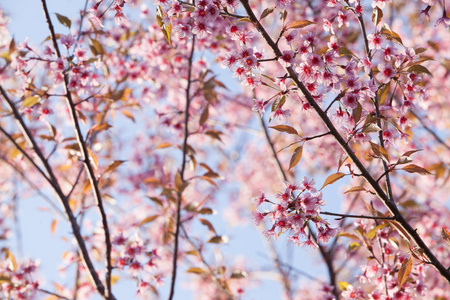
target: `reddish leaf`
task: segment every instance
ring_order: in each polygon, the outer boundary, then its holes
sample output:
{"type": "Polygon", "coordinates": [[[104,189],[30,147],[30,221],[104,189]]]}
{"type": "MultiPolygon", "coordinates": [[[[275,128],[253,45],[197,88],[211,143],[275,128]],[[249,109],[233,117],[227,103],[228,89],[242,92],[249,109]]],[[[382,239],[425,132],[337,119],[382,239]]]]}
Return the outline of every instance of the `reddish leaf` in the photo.
{"type": "Polygon", "coordinates": [[[189,268],[186,272],[188,273],[199,274],[199,275],[201,274],[205,274],[206,272],[206,271],[200,268],[192,267],[193,268],[189,268]]]}
{"type": "Polygon", "coordinates": [[[306,27],[310,25],[317,24],[314,22],[312,22],[308,20],[298,20],[293,22],[289,25],[288,29],[293,29],[293,28],[297,29],[306,27]]]}
{"type": "Polygon", "coordinates": [[[390,162],[390,157],[388,153],[384,148],[379,145],[372,142],[370,142],[372,150],[376,156],[380,157],[381,158],[388,163],[390,162]]]}
{"type": "Polygon", "coordinates": [[[443,240],[447,243],[448,246],[450,246],[450,232],[443,227],[442,230],[442,236],[443,240]]]}
{"type": "Polygon", "coordinates": [[[215,230],[213,226],[209,221],[205,219],[199,218],[199,221],[204,225],[208,227],[209,231],[211,231],[211,232],[215,234],[213,235],[217,235],[215,230]]]}
{"type": "Polygon", "coordinates": [[[364,187],[360,186],[356,186],[351,188],[345,192],[343,193],[345,194],[353,192],[367,191],[364,187]]]}
{"type": "Polygon", "coordinates": [[[408,257],[408,258],[404,260],[400,269],[398,273],[398,284],[400,290],[402,286],[405,282],[408,276],[411,272],[412,268],[412,261],[411,257],[408,257]]]}
{"type": "Polygon", "coordinates": [[[145,224],[149,223],[153,221],[159,217],[159,215],[155,215],[147,217],[141,221],[138,225],[139,226],[141,226],[145,224]]]}
{"type": "Polygon", "coordinates": [[[431,173],[424,168],[416,165],[415,164],[412,164],[405,166],[401,169],[411,173],[418,173],[421,175],[432,175],[432,173],[431,173]]]}
{"type": "Polygon", "coordinates": [[[286,133],[298,135],[298,133],[296,129],[290,126],[286,125],[278,125],[274,126],[268,127],[274,129],[281,132],[286,132],[286,133]]]}
{"type": "Polygon", "coordinates": [[[289,170],[295,166],[300,160],[302,155],[302,150],[303,146],[300,146],[295,149],[290,161],[289,168],[289,170]]]}
{"type": "Polygon", "coordinates": [[[105,168],[104,174],[110,172],[114,171],[118,167],[126,161],[119,160],[117,161],[115,161],[109,164],[106,169],[105,168]]]}
{"type": "Polygon", "coordinates": [[[259,20],[261,21],[263,19],[273,12],[275,9],[275,7],[271,8],[266,8],[262,13],[259,20]]]}

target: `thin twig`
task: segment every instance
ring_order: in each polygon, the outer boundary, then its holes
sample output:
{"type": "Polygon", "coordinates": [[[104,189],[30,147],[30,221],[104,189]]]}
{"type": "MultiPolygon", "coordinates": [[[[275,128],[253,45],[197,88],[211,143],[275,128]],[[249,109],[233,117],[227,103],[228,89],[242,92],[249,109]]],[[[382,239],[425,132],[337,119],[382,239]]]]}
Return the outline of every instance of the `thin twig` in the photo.
{"type": "Polygon", "coordinates": [[[359,218],[364,219],[383,220],[395,220],[395,218],[393,217],[379,217],[363,215],[344,214],[328,212],[324,211],[325,212],[320,212],[320,214],[340,217],[341,218],[336,218],[336,220],[341,220],[345,218],[359,218]]]}
{"type": "Polygon", "coordinates": [[[233,300],[233,297],[229,290],[218,280],[214,273],[214,271],[209,264],[208,264],[203,256],[199,247],[198,248],[192,239],[191,239],[187,233],[186,229],[184,227],[181,223],[180,227],[183,232],[183,234],[186,239],[191,245],[192,246],[204,265],[206,266],[209,272],[209,276],[219,289],[226,295],[229,300],[233,300]]]}
{"type": "MultiPolygon", "coordinates": [[[[184,174],[186,165],[187,147],[187,142],[189,134],[188,126],[189,116],[189,111],[191,100],[190,93],[192,70],[192,64],[195,47],[195,35],[192,40],[190,54],[188,62],[188,72],[187,77],[186,98],[185,115],[184,126],[184,135],[183,148],[181,168],[180,172],[180,176],[182,184],[186,183],[185,182],[184,174]]],[[[177,264],[179,240],[180,224],[181,222],[180,217],[181,213],[182,191],[177,192],[178,199],[177,203],[176,222],[176,227],[174,239],[173,267],[172,272],[171,284],[170,289],[169,300],[173,300],[175,289],[175,284],[177,272],[177,264]]]]}

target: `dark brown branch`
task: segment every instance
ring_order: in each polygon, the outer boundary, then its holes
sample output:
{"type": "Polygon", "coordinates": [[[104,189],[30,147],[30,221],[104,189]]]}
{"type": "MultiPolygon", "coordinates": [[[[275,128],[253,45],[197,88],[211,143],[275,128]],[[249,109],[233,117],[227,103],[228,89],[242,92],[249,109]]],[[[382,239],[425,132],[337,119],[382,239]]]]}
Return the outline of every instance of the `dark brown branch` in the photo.
{"type": "MultiPolygon", "coordinates": [[[[185,118],[184,123],[184,135],[182,159],[180,174],[182,184],[186,183],[184,176],[185,169],[186,165],[187,149],[187,142],[189,134],[188,126],[189,118],[189,111],[191,100],[190,93],[192,70],[192,64],[195,47],[195,35],[192,40],[191,49],[188,64],[187,85],[185,93],[186,95],[185,118]]],[[[178,246],[179,246],[180,221],[182,196],[182,190],[177,192],[178,199],[177,203],[176,222],[176,228],[175,232],[174,241],[173,265],[171,282],[169,300],[173,300],[175,289],[175,284],[177,272],[178,246]]]]}
{"type": "MultiPolygon", "coordinates": [[[[335,139],[344,151],[360,171],[362,175],[374,191],[377,196],[384,204],[404,231],[408,234],[407,238],[411,240],[424,251],[424,255],[438,272],[450,283],[450,271],[445,267],[439,261],[414,229],[402,215],[394,202],[389,198],[381,187],[371,175],[336,128],[326,114],[316,102],[305,86],[299,79],[292,67],[285,68],[293,81],[302,92],[308,102],[313,108],[319,116],[335,139]]],[[[254,14],[251,8],[248,0],[240,0],[250,19],[277,57],[283,56],[280,50],[275,44],[258,20],[254,14]]]]}
{"type": "MultiPolygon", "coordinates": [[[[83,137],[78,119],[74,102],[69,87],[69,79],[67,73],[64,73],[64,83],[65,95],[75,131],[78,145],[79,145],[81,153],[81,160],[83,161],[91,186],[93,190],[94,198],[98,207],[104,231],[106,250],[106,264],[107,268],[106,273],[106,290],[94,269],[90,270],[91,274],[93,277],[97,290],[105,299],[114,299],[111,290],[111,277],[112,269],[111,254],[112,248],[106,213],[104,208],[100,190],[95,175],[94,170],[89,158],[89,154],[86,143],[83,137]],[[95,271],[95,276],[91,273],[95,271]]],[[[41,0],[45,16],[50,32],[52,42],[58,58],[62,58],[57,41],[56,35],[54,29],[47,6],[46,0],[41,0]]]]}

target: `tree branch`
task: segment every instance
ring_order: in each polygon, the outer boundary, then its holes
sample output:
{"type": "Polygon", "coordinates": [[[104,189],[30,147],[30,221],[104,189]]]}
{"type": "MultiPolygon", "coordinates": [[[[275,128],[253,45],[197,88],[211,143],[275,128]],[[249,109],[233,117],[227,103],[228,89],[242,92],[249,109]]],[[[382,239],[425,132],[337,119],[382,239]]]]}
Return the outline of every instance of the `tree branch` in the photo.
{"type": "Polygon", "coordinates": [[[325,212],[320,212],[320,214],[334,216],[338,216],[341,218],[336,218],[336,220],[341,220],[347,218],[359,218],[364,219],[383,220],[395,220],[395,218],[393,217],[379,217],[362,215],[344,214],[328,212],[324,211],[325,212]]]}
{"type": "MultiPolygon", "coordinates": [[[[106,291],[97,274],[95,284],[98,291],[105,299],[114,299],[111,289],[111,275],[112,271],[111,254],[112,248],[106,213],[104,209],[100,191],[97,180],[96,181],[94,170],[89,158],[89,153],[82,134],[71,92],[69,90],[69,79],[67,73],[64,71],[64,83],[65,95],[75,131],[77,140],[81,153],[81,160],[83,161],[91,186],[93,190],[94,198],[98,207],[102,223],[104,230],[106,250],[106,264],[107,268],[106,273],[106,291]]],[[[46,0],[41,0],[45,16],[50,32],[52,42],[58,58],[62,59],[62,57],[57,43],[57,39],[47,6],[46,0]]]]}
{"type": "MultiPolygon", "coordinates": [[[[360,171],[362,175],[374,191],[377,196],[384,204],[404,231],[408,234],[408,239],[413,241],[424,251],[424,255],[439,273],[450,283],[450,272],[447,268],[443,266],[408,222],[402,215],[396,205],[386,194],[381,187],[375,180],[340,134],[326,114],[316,102],[302,82],[300,81],[298,76],[291,66],[284,68],[295,84],[301,91],[310,105],[311,105],[343,150],[353,162],[360,171]]],[[[253,13],[248,0],[240,0],[251,21],[277,57],[282,56],[282,53],[253,13]]]]}
{"type": "MultiPolygon", "coordinates": [[[[189,116],[189,111],[191,100],[190,93],[192,70],[192,64],[195,47],[195,35],[192,40],[190,54],[188,62],[188,68],[186,94],[185,118],[184,123],[184,135],[183,148],[181,168],[180,172],[180,176],[182,184],[186,183],[184,176],[185,169],[186,165],[187,147],[187,141],[189,134],[188,126],[189,116]]],[[[178,199],[177,203],[176,222],[176,227],[174,239],[173,267],[172,272],[171,284],[170,289],[169,300],[173,300],[175,289],[175,284],[177,272],[177,264],[179,240],[181,207],[182,197],[182,190],[177,192],[178,199]]]]}

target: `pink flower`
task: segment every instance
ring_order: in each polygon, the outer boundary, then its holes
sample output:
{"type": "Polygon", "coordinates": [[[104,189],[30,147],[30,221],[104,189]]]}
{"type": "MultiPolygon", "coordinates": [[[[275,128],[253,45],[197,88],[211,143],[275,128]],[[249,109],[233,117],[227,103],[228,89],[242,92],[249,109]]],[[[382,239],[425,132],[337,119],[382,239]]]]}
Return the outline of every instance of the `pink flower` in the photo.
{"type": "Polygon", "coordinates": [[[355,94],[353,93],[347,93],[343,99],[342,102],[345,108],[350,109],[354,109],[356,108],[358,104],[358,100],[355,94]]]}
{"type": "Polygon", "coordinates": [[[339,11],[338,16],[338,26],[339,28],[343,26],[344,24],[347,27],[349,27],[349,20],[347,15],[346,15],[341,11],[339,11]]]}
{"type": "Polygon", "coordinates": [[[335,34],[334,29],[332,24],[329,20],[324,18],[323,21],[324,25],[323,23],[323,28],[325,32],[330,32],[334,35],[335,34]]]}
{"type": "Polygon", "coordinates": [[[381,36],[378,34],[370,34],[367,36],[369,43],[369,49],[373,49],[380,50],[381,48],[381,36]]]}
{"type": "Polygon", "coordinates": [[[284,67],[288,67],[292,65],[290,64],[293,64],[295,60],[294,59],[294,52],[291,50],[285,50],[287,51],[283,51],[283,54],[280,58],[279,56],[278,62],[284,67]]]}
{"type": "Polygon", "coordinates": [[[262,213],[258,212],[253,212],[251,213],[252,217],[253,221],[254,221],[256,226],[259,226],[264,220],[264,215],[262,213]]]}
{"type": "Polygon", "coordinates": [[[253,111],[257,111],[261,117],[266,111],[264,108],[265,104],[264,100],[253,99],[254,102],[255,100],[255,103],[252,108],[253,111]]]}
{"type": "Polygon", "coordinates": [[[253,197],[251,200],[253,204],[254,203],[257,206],[261,205],[265,200],[266,200],[265,195],[263,191],[260,196],[253,197]]]}
{"type": "Polygon", "coordinates": [[[391,79],[393,77],[397,75],[397,74],[393,69],[392,65],[389,63],[385,64],[379,64],[378,67],[379,72],[376,76],[376,79],[382,83],[388,83],[391,79]]]}
{"type": "Polygon", "coordinates": [[[298,74],[300,80],[304,82],[313,82],[317,80],[317,75],[315,70],[310,66],[305,63],[301,63],[295,70],[298,74]]]}
{"type": "Polygon", "coordinates": [[[276,233],[275,232],[273,227],[272,229],[264,231],[263,232],[262,234],[268,239],[270,239],[272,236],[275,242],[278,238],[278,234],[276,233]]]}
{"type": "Polygon", "coordinates": [[[278,108],[271,113],[270,118],[273,119],[277,119],[278,121],[282,121],[285,119],[286,119],[291,116],[289,108],[288,110],[283,110],[282,108],[278,108]]]}

